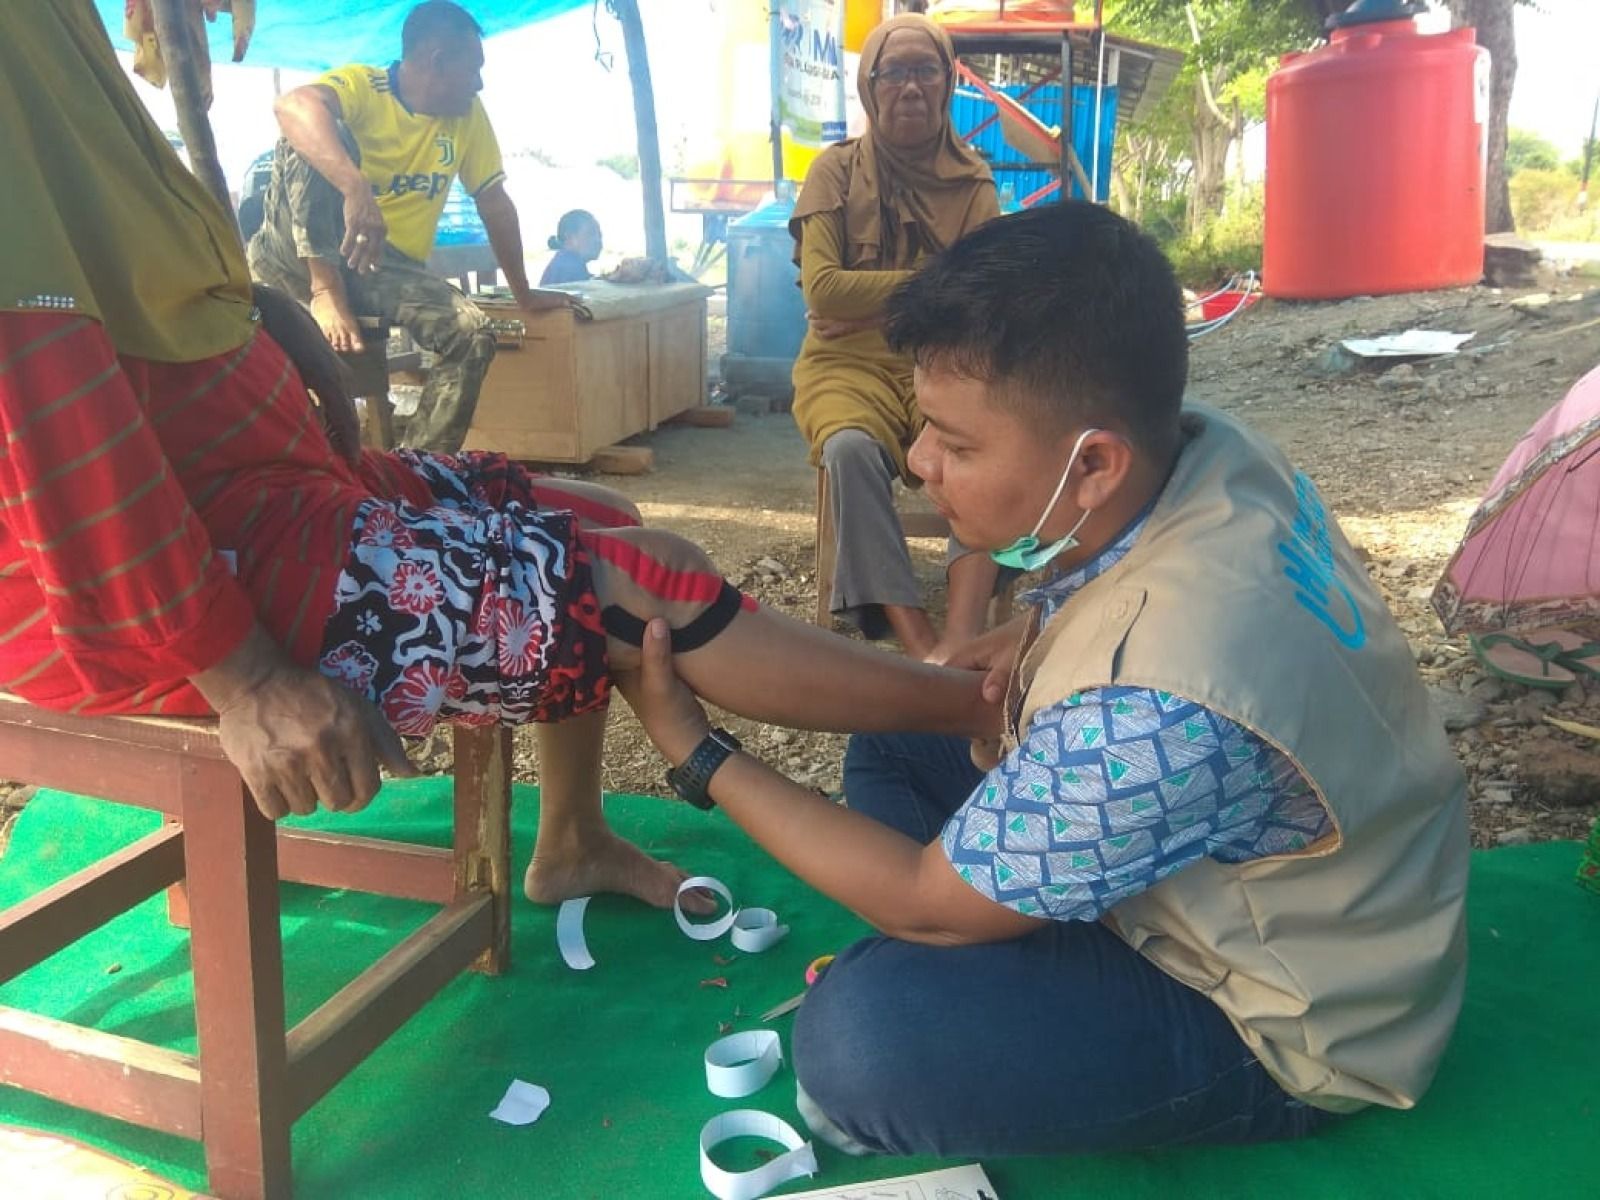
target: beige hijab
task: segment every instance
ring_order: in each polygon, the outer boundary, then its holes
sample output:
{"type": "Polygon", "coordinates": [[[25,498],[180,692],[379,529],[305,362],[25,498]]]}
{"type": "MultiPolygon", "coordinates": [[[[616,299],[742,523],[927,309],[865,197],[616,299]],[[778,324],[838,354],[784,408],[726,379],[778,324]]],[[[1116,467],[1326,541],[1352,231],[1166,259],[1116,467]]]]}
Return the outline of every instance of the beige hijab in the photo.
{"type": "Polygon", "coordinates": [[[809,215],[844,210],[847,268],[903,269],[911,267],[919,257],[943,249],[999,212],[991,171],[979,155],[955,136],[948,113],[955,88],[953,45],[946,31],[923,15],[903,14],[876,26],[865,43],[858,72],[858,91],[870,124],[865,136],[833,145],[818,158],[809,171],[790,223],[798,263],[801,222],[809,215]],[[931,39],[948,71],[940,133],[928,149],[912,156],[877,136],[878,105],[871,77],[888,37],[898,29],[918,29],[931,39]]]}

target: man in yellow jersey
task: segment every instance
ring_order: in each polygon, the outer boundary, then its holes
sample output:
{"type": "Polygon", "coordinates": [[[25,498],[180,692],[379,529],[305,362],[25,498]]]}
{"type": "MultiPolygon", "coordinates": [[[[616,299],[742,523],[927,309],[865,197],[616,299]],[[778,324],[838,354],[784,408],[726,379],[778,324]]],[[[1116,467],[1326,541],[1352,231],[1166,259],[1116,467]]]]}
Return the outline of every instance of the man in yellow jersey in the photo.
{"type": "Polygon", "coordinates": [[[402,59],[386,69],[349,64],[282,96],[274,105],[282,132],[264,202],[264,221],[248,247],[251,270],[257,279],[289,291],[307,304],[336,350],[363,349],[357,315],[378,316],[407,329],[420,346],[437,356],[417,414],[397,429],[401,445],[449,454],[461,449],[495,347],[482,311],[425,267],[448,191],[457,175],[474,199],[513,294],[525,309],[538,307],[526,277],[517,212],[506,190],[499,147],[480,99],[482,56],[481,29],[471,15],[450,0],[426,0],[411,11],[402,29],[402,59]]]}

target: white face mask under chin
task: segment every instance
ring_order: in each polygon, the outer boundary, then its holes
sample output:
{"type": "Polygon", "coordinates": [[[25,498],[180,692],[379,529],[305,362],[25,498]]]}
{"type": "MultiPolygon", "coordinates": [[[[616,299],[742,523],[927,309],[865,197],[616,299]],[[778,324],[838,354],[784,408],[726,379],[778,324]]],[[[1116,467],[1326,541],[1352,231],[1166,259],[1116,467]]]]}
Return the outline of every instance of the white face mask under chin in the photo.
{"type": "Polygon", "coordinates": [[[1085,429],[1076,441],[1053,494],[1030,533],[1022,536],[1006,547],[991,552],[991,558],[999,565],[1025,571],[1034,571],[1046,565],[1061,553],[1071,550],[1079,544],[1076,535],[1093,512],[1087,509],[1064,537],[1048,545],[1041,546],[1037,536],[1059,502],[1085,440],[1100,429],[1085,429]]]}

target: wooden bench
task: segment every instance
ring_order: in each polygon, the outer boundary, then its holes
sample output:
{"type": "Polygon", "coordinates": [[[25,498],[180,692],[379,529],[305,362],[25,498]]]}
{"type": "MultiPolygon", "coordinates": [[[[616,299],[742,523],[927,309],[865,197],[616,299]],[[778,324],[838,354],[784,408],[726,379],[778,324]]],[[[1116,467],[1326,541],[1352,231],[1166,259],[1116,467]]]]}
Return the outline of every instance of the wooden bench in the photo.
{"type": "Polygon", "coordinates": [[[455,729],[454,837],[451,849],[278,827],[262,817],[222,748],[212,721],[67,716],[0,700],[0,761],[8,778],[160,811],[168,818],[161,829],[0,914],[0,983],[11,978],[165,888],[171,919],[190,930],[198,1053],[190,1055],[11,1008],[0,1007],[0,1082],[104,1115],[203,1142],[210,1191],[223,1200],[275,1200],[292,1196],[290,1126],[447,983],[467,968],[495,974],[507,967],[511,886],[509,852],[511,734],[502,728],[455,729]],[[433,902],[440,911],[293,1028],[286,1029],[278,886],[280,880],[433,902]]]}

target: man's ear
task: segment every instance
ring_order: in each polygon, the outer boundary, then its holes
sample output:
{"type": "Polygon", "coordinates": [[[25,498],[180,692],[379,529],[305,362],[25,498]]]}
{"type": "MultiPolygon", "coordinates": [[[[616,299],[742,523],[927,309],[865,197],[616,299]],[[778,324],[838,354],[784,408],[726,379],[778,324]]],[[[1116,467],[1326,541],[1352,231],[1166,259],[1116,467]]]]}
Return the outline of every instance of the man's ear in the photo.
{"type": "Polygon", "coordinates": [[[1096,509],[1105,505],[1120,488],[1132,470],[1134,459],[1134,449],[1123,435],[1102,429],[1086,438],[1080,451],[1081,475],[1075,498],[1079,508],[1096,509]]]}

